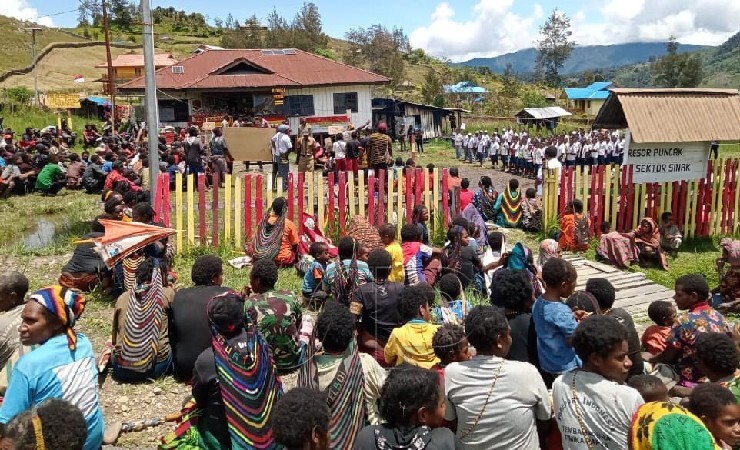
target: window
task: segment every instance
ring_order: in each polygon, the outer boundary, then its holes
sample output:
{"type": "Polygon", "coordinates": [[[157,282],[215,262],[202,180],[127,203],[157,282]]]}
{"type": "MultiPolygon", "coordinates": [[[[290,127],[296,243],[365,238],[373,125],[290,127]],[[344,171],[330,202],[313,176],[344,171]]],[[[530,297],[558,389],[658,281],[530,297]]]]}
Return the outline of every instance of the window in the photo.
{"type": "Polygon", "coordinates": [[[137,67],[136,69],[135,67],[135,76],[139,77],[140,76],[142,75],[142,69],[137,67]]]}
{"type": "Polygon", "coordinates": [[[314,108],[314,102],[313,95],[292,95],[284,97],[284,111],[287,116],[311,116],[315,115],[314,108]]]}
{"type": "Polygon", "coordinates": [[[591,102],[589,99],[586,103],[586,108],[589,109],[591,108],[591,102]]]}
{"type": "Polygon", "coordinates": [[[334,114],[345,114],[346,110],[350,110],[354,113],[358,113],[358,96],[357,92],[350,92],[346,93],[333,93],[334,114]]]}

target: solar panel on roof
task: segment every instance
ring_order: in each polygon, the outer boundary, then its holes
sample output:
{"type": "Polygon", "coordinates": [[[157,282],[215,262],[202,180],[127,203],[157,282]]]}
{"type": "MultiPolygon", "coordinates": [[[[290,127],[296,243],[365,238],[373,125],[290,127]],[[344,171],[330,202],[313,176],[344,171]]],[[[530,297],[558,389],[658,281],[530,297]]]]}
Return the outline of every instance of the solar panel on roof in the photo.
{"type": "Polygon", "coordinates": [[[283,51],[285,55],[295,55],[296,53],[295,49],[291,49],[293,48],[289,49],[284,49],[283,51]]]}

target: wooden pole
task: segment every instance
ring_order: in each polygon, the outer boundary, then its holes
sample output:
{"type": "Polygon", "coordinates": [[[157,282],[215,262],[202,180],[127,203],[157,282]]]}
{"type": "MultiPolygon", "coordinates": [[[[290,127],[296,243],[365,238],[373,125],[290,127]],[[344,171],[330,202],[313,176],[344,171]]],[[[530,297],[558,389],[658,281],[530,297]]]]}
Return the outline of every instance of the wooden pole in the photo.
{"type": "MultiPolygon", "coordinates": [[[[112,63],[112,59],[110,43],[110,31],[109,18],[107,12],[106,0],[101,0],[103,25],[105,41],[107,65],[108,88],[111,99],[111,116],[112,130],[113,134],[117,133],[115,121],[115,84],[112,63]]],[[[152,138],[152,133],[150,133],[148,141],[157,143],[157,139],[156,132],[152,138]]],[[[151,183],[155,183],[154,179],[151,183]]]]}

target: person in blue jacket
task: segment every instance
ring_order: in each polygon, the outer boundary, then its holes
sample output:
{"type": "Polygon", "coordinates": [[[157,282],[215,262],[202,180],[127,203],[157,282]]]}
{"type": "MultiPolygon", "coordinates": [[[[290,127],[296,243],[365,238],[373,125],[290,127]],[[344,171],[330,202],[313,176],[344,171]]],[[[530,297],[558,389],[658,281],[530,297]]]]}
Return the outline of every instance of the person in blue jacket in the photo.
{"type": "Polygon", "coordinates": [[[60,398],[68,401],[82,410],[87,426],[87,436],[83,450],[99,450],[102,444],[104,421],[98,395],[96,363],[91,343],[84,334],[75,332],[74,326],[85,307],[85,297],[78,291],[55,285],[37,291],[30,295],[21,315],[22,322],[18,330],[23,346],[38,346],[19,359],[11,374],[9,384],[0,411],[0,423],[6,424],[18,414],[51,398],[60,398]]]}

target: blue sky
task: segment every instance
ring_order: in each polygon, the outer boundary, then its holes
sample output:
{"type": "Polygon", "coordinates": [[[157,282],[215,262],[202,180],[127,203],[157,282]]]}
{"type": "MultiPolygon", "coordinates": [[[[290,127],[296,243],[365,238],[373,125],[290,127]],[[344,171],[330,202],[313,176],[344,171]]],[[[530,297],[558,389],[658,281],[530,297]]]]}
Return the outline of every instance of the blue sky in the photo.
{"type": "MultiPolygon", "coordinates": [[[[342,37],[349,28],[380,23],[388,27],[399,26],[409,35],[412,46],[422,48],[429,53],[456,61],[482,56],[494,56],[532,46],[537,37],[537,30],[552,10],[557,8],[571,18],[575,42],[585,45],[643,41],[664,41],[674,34],[683,43],[717,45],[740,30],[740,0],[604,0],[597,2],[582,0],[446,0],[374,0],[370,2],[338,0],[315,0],[321,13],[325,32],[334,37],[342,37]]],[[[192,0],[154,0],[153,6],[171,6],[188,11],[197,11],[211,18],[224,18],[230,13],[241,22],[253,13],[263,20],[275,6],[282,16],[291,19],[303,4],[303,0],[231,2],[207,2],[192,0]]],[[[52,0],[0,0],[0,14],[38,21],[44,25],[73,26],[76,19],[75,12],[43,18],[44,15],[73,9],[75,3],[52,0]]]]}

